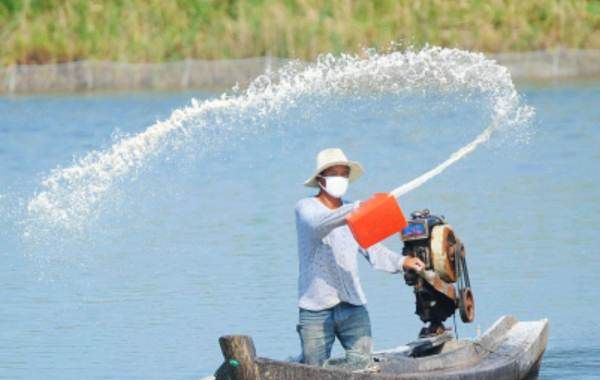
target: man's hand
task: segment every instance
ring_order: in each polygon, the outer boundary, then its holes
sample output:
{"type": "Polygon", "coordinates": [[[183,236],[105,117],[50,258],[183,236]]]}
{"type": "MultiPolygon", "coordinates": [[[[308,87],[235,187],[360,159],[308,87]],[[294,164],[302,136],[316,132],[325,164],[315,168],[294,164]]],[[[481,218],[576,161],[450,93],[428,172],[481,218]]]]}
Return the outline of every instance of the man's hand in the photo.
{"type": "Polygon", "coordinates": [[[407,256],[403,263],[403,270],[411,270],[411,269],[417,272],[421,272],[425,269],[425,265],[418,257],[407,256]]]}

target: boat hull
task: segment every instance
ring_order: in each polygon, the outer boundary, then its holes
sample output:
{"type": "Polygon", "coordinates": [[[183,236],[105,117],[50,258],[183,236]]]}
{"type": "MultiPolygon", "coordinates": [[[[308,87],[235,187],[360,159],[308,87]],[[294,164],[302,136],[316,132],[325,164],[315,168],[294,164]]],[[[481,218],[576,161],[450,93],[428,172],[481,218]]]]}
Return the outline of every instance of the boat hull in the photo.
{"type": "MultiPolygon", "coordinates": [[[[313,380],[317,379],[330,380],[366,380],[370,379],[459,380],[517,380],[535,378],[539,369],[548,338],[548,320],[521,322],[510,316],[502,317],[480,337],[471,341],[455,341],[447,343],[440,354],[417,358],[408,357],[401,352],[392,350],[374,354],[376,372],[353,372],[341,369],[325,368],[256,357],[253,361],[256,378],[247,380],[313,380]]],[[[239,379],[235,375],[235,371],[224,371],[216,379],[239,379]]]]}

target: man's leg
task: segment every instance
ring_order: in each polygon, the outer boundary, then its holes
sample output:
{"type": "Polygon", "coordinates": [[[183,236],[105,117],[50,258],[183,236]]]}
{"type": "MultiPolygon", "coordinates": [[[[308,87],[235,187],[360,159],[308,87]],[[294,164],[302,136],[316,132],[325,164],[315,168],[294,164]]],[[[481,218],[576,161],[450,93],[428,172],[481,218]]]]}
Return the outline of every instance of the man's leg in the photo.
{"type": "Polygon", "coordinates": [[[331,351],[335,338],[332,309],[328,309],[321,311],[311,311],[300,308],[299,317],[299,323],[297,327],[301,342],[302,352],[302,363],[321,366],[331,355],[331,351]]]}
{"type": "Polygon", "coordinates": [[[359,306],[343,303],[334,311],[335,331],[342,345],[346,351],[345,366],[354,369],[364,368],[371,363],[372,347],[372,341],[370,320],[367,310],[364,306],[359,306]]]}

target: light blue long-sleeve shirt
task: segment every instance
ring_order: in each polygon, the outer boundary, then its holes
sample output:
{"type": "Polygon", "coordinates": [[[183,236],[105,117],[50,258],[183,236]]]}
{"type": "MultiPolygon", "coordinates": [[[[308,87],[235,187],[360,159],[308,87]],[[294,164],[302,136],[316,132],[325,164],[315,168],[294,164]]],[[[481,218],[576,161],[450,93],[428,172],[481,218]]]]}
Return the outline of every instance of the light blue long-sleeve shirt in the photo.
{"type": "Polygon", "coordinates": [[[386,247],[380,243],[376,244],[365,250],[358,245],[345,221],[345,217],[357,206],[359,202],[349,203],[344,201],[342,206],[336,209],[330,209],[315,197],[300,199],[295,208],[299,263],[299,274],[298,287],[300,308],[316,311],[326,309],[334,306],[341,302],[345,302],[356,305],[366,304],[366,298],[359,279],[358,270],[357,253],[361,253],[375,269],[395,273],[401,271],[404,257],[386,247]]]}

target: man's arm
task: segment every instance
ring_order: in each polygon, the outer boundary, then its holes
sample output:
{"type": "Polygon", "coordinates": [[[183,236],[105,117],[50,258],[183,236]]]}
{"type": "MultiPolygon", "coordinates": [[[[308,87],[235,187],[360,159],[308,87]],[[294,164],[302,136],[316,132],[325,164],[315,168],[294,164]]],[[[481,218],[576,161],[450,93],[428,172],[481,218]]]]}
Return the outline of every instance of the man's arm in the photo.
{"type": "Polygon", "coordinates": [[[323,210],[323,211],[313,208],[297,206],[295,210],[297,221],[309,227],[314,233],[317,238],[321,239],[324,237],[335,228],[341,226],[346,223],[345,217],[357,207],[358,201],[357,202],[345,204],[338,208],[330,211],[323,210]]]}
{"type": "Polygon", "coordinates": [[[374,269],[380,270],[392,273],[396,273],[402,271],[405,257],[393,251],[386,247],[381,243],[377,243],[365,250],[359,246],[359,252],[364,256],[374,269]]]}

